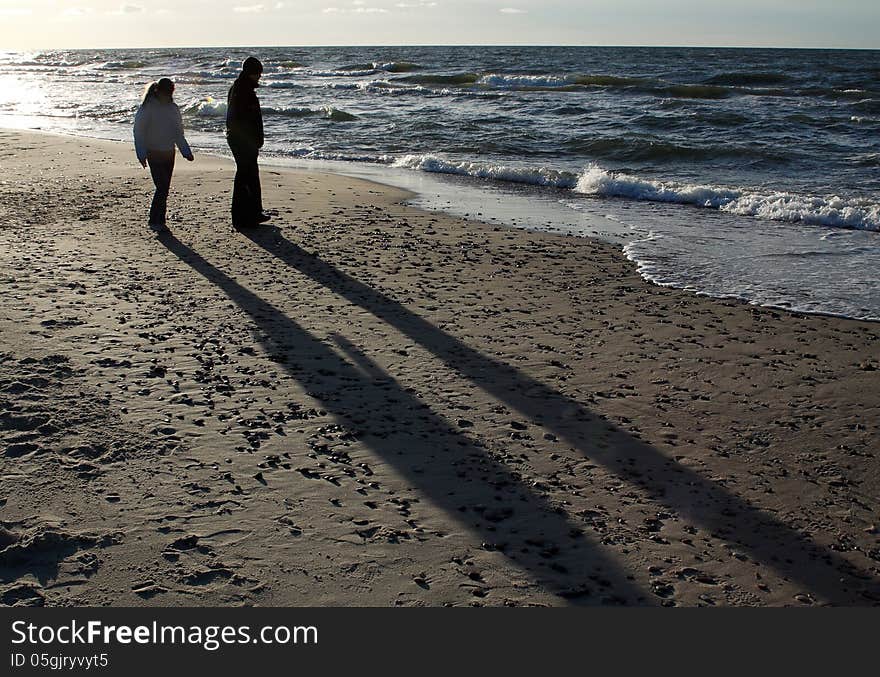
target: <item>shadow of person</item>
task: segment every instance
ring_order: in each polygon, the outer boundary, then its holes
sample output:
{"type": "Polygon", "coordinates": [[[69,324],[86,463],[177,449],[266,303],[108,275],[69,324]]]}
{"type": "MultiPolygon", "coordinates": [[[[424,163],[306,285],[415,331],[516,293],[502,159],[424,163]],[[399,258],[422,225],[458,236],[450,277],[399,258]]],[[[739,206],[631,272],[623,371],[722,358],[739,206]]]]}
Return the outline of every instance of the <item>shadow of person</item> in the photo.
{"type": "Polygon", "coordinates": [[[332,337],[346,358],[307,331],[280,310],[253,293],[169,233],[158,239],[170,252],[225,293],[259,327],[264,338],[259,341],[294,378],[306,379],[298,364],[307,362],[319,369],[324,384],[320,392],[310,392],[342,424],[357,432],[358,441],[400,474],[435,505],[482,540],[486,549],[500,552],[539,585],[575,605],[615,604],[652,605],[657,600],[639,588],[634,579],[559,509],[525,483],[520,474],[494,458],[490,452],[430,408],[378,366],[365,353],[341,335],[332,337]],[[365,421],[389,421],[389,425],[363,427],[365,421]]]}
{"type": "Polygon", "coordinates": [[[628,483],[648,492],[652,500],[704,529],[827,602],[845,605],[880,601],[880,585],[873,576],[783,522],[693,470],[675,462],[657,450],[616,427],[605,448],[595,443],[608,431],[609,425],[580,404],[510,365],[483,354],[435,326],[400,303],[379,292],[287,240],[276,228],[250,231],[245,236],[273,256],[353,304],[359,306],[423,347],[471,382],[532,421],[548,429],[573,448],[628,483]]]}

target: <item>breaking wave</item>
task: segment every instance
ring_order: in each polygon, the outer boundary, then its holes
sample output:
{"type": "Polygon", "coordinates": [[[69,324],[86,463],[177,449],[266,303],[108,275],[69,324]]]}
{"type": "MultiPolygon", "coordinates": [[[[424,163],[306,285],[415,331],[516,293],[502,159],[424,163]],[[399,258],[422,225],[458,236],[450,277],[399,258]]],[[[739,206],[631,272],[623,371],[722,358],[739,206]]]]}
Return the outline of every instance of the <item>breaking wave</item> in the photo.
{"type": "Polygon", "coordinates": [[[574,188],[575,192],[587,195],[615,197],[657,202],[684,204],[716,209],[730,213],[767,219],[824,226],[874,231],[880,231],[880,204],[866,201],[848,201],[836,196],[824,197],[806,196],[785,192],[762,193],[742,189],[649,180],[621,173],[609,172],[596,165],[591,165],[580,177],[574,188]]]}
{"type": "Polygon", "coordinates": [[[862,200],[848,200],[835,196],[809,196],[786,192],[762,192],[746,189],[645,179],[623,173],[610,172],[596,165],[591,165],[581,174],[545,167],[516,166],[482,161],[452,160],[429,154],[409,154],[394,160],[391,166],[413,170],[569,190],[583,195],[680,204],[715,209],[733,214],[794,223],[880,232],[880,204],[862,200]]]}
{"type": "Polygon", "coordinates": [[[575,188],[579,177],[574,173],[542,167],[535,168],[514,166],[475,161],[456,161],[444,159],[430,154],[406,155],[393,162],[394,167],[437,173],[465,176],[556,188],[575,188]]]}
{"type": "Polygon", "coordinates": [[[357,120],[357,116],[342,110],[329,106],[317,108],[299,107],[275,108],[265,107],[261,109],[265,115],[274,115],[297,118],[310,117],[319,117],[336,122],[347,122],[357,120]]]}
{"type": "Polygon", "coordinates": [[[198,117],[225,117],[227,109],[227,102],[217,100],[211,97],[194,102],[184,107],[183,114],[198,117]]]}

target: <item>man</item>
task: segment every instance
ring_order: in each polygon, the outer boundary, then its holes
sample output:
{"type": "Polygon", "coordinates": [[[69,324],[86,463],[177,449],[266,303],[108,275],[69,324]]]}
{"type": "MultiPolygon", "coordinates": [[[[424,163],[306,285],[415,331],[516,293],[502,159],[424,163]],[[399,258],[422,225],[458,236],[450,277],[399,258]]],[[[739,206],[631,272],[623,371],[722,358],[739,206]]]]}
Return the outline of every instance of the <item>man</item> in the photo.
{"type": "Polygon", "coordinates": [[[262,63],[254,57],[249,57],[242,63],[242,70],[229,91],[226,120],[227,140],[236,162],[236,170],[231,208],[233,227],[237,229],[249,228],[267,221],[271,218],[263,213],[258,164],[258,153],[264,142],[263,123],[259,100],[255,92],[263,71],[262,63]]]}

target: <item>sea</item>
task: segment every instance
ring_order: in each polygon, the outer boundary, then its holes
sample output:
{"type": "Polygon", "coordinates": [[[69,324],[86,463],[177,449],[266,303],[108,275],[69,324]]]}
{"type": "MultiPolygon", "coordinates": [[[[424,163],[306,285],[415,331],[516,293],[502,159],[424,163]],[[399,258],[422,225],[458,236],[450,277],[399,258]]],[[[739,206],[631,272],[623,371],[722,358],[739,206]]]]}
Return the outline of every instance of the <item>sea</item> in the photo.
{"type": "Polygon", "coordinates": [[[656,283],[765,306],[880,321],[880,51],[850,50],[474,46],[468,47],[276,47],[0,52],[0,126],[130,141],[133,117],[146,84],[161,77],[173,78],[189,139],[196,152],[228,154],[223,135],[226,95],[244,57],[255,54],[266,66],[259,91],[267,135],[262,163],[333,171],[409,188],[418,206],[510,226],[601,238],[619,245],[645,278],[656,283]]]}

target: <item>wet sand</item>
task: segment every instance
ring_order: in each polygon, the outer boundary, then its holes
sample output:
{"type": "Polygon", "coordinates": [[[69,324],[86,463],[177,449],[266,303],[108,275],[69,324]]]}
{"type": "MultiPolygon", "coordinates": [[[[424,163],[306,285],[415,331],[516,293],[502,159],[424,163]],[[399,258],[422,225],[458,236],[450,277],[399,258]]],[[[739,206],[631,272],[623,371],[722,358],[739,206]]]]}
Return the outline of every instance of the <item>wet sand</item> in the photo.
{"type": "Polygon", "coordinates": [[[868,605],[880,603],[880,325],[758,308],[649,285],[616,248],[598,241],[517,231],[420,211],[405,205],[406,193],[353,178],[263,167],[264,203],[279,213],[273,225],[242,235],[228,225],[231,163],[203,156],[177,164],[170,202],[170,235],[157,237],[145,227],[152,184],[126,144],[0,130],[0,596],[3,605],[681,605],[868,605]]]}

